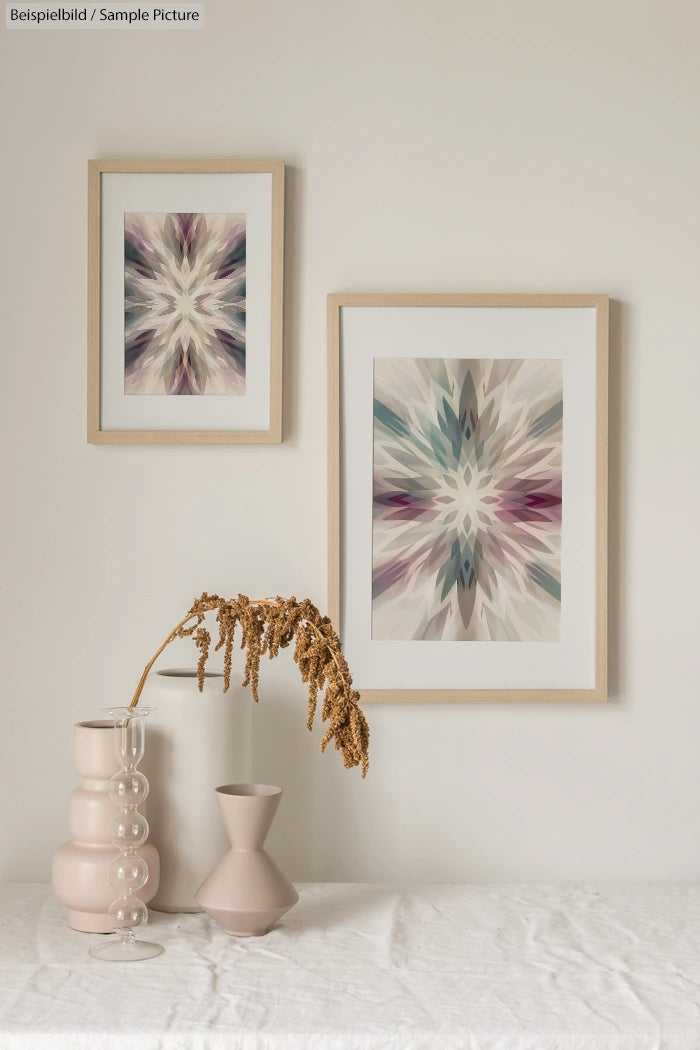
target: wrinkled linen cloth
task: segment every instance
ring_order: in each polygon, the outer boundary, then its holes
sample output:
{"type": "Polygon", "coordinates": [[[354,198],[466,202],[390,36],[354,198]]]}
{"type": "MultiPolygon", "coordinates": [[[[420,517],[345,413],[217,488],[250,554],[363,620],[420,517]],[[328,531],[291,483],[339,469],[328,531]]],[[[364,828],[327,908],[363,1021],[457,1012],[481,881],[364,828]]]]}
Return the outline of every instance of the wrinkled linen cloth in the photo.
{"type": "Polygon", "coordinates": [[[0,1050],[356,1050],[700,1050],[700,886],[667,884],[598,886],[301,884],[299,902],[267,936],[233,939],[205,914],[164,915],[154,911],[139,936],[164,945],[164,955],[140,963],[104,963],[87,956],[89,947],[105,938],[69,930],[63,908],[43,885],[22,884],[0,888],[0,1050]]]}

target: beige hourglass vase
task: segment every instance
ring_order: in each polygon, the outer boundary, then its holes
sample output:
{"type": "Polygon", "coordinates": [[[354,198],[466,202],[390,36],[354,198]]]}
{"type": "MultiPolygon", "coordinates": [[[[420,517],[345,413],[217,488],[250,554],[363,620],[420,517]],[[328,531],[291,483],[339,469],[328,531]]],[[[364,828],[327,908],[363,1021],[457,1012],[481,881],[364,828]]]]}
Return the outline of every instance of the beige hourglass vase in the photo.
{"type": "Polygon", "coordinates": [[[271,785],[242,783],[222,786],[216,789],[215,794],[232,847],[196,891],[195,898],[199,905],[220,924],[227,933],[239,937],[258,936],[267,932],[299,899],[296,890],[263,848],[264,843],[282,797],[282,789],[271,785]]]}

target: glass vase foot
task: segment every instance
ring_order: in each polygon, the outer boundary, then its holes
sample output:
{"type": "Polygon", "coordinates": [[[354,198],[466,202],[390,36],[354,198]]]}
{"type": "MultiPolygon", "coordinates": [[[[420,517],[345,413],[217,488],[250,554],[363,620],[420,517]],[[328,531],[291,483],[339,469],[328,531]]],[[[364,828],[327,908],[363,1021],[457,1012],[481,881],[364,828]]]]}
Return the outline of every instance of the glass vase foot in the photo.
{"type": "Polygon", "coordinates": [[[159,944],[138,940],[130,941],[125,943],[120,940],[113,940],[107,943],[95,946],[89,950],[90,956],[104,961],[115,962],[140,961],[155,957],[162,953],[164,949],[159,944]]]}

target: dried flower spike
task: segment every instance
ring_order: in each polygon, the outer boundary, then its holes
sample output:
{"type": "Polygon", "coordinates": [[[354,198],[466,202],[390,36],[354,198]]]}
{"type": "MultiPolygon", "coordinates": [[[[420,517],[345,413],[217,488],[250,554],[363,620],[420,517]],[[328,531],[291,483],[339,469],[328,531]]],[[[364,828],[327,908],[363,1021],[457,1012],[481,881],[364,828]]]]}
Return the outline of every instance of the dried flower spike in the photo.
{"type": "Polygon", "coordinates": [[[219,630],[215,651],[224,650],[224,691],[229,689],[235,631],[240,628],[240,647],[246,651],[243,686],[249,686],[255,702],[259,700],[258,689],[261,658],[266,652],[271,659],[295,640],[294,656],[303,682],[308,684],[308,707],[307,728],[311,730],[316,710],[318,693],[323,692],[322,720],[329,723],[321,744],[321,752],[332,740],[336,749],[341,751],[345,768],[361,766],[363,779],[368,769],[369,726],[359,705],[360,695],[353,687],[349,668],[343,655],[339,638],[329,618],[323,617],[309,598],[297,603],[296,597],[253,600],[244,595],[227,600],[204,592],[193,604],[187,615],[171,632],[146,666],[131,701],[131,708],[137,705],[150,670],[164,649],[176,638],[192,637],[199,651],[198,670],[199,690],[203,689],[206,665],[210,650],[211,634],[203,624],[207,613],[215,612],[219,630]]]}

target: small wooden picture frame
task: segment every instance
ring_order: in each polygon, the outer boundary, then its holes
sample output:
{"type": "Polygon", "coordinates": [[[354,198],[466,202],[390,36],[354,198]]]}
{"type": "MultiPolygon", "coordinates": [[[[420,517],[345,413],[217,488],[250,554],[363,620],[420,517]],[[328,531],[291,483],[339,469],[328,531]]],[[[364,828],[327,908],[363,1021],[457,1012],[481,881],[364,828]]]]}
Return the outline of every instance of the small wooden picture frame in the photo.
{"type": "Polygon", "coordinates": [[[281,441],[284,202],[284,162],[280,160],[93,160],[89,161],[88,282],[88,441],[92,443],[272,443],[281,441]]]}

